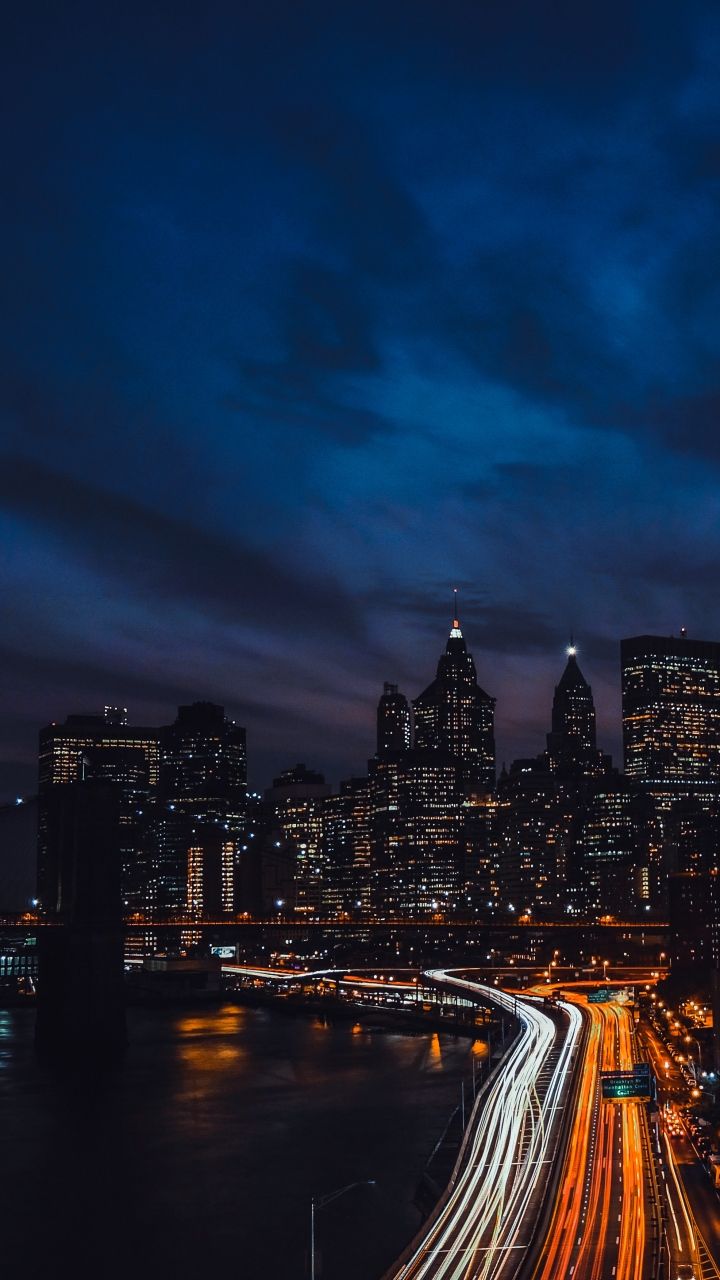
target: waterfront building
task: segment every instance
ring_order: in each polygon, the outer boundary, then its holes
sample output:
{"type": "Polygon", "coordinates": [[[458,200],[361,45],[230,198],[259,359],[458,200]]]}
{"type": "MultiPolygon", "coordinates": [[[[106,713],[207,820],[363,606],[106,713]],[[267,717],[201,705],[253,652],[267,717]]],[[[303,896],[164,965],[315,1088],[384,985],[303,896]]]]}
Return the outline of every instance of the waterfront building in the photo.
{"type": "Polygon", "coordinates": [[[188,914],[196,919],[209,918],[213,919],[234,914],[235,905],[235,882],[236,840],[218,825],[207,825],[197,824],[190,833],[190,842],[187,854],[187,902],[188,914]]]}
{"type": "Polygon", "coordinates": [[[106,707],[103,715],[69,715],[62,724],[53,723],[42,730],[39,737],[38,857],[38,896],[43,910],[54,911],[57,906],[58,833],[53,823],[58,808],[52,803],[58,789],[84,781],[107,782],[118,789],[123,897],[130,906],[141,905],[147,872],[145,861],[147,809],[156,794],[159,777],[159,742],[157,730],[128,725],[126,708],[106,707]]]}
{"type": "Polygon", "coordinates": [[[269,918],[294,912],[296,853],[294,845],[286,839],[273,810],[257,792],[248,792],[245,826],[237,845],[235,872],[235,912],[259,918],[269,918]]]}
{"type": "Polygon", "coordinates": [[[328,796],[324,801],[322,821],[322,859],[325,870],[325,879],[321,893],[323,915],[329,918],[351,915],[355,917],[368,914],[370,905],[370,836],[369,829],[370,795],[368,778],[356,777],[341,782],[338,794],[328,796]]]}
{"type": "MultiPolygon", "coordinates": [[[[322,774],[306,768],[304,762],[282,772],[265,792],[265,801],[284,839],[295,850],[295,896],[294,909],[298,915],[316,915],[320,914],[323,886],[327,879],[327,861],[322,839],[325,802],[331,790],[322,774]]],[[[248,831],[248,839],[252,838],[252,833],[248,831]]]]}
{"type": "Polygon", "coordinates": [[[174,723],[160,729],[159,796],[149,826],[149,871],[146,877],[145,910],[164,914],[185,909],[188,890],[188,854],[198,824],[206,830],[216,826],[224,840],[238,843],[244,828],[247,802],[246,730],[226,717],[223,706],[207,702],[197,702],[179,707],[174,723]]]}

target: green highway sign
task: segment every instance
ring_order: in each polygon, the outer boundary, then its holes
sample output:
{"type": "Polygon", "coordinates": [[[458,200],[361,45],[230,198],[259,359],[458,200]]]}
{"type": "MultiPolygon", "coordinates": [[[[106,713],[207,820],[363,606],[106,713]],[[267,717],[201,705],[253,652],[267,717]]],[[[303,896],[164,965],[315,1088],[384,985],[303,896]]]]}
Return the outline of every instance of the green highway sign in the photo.
{"type": "Polygon", "coordinates": [[[649,1064],[643,1063],[636,1065],[632,1071],[604,1071],[600,1073],[602,1097],[607,1100],[640,1099],[649,1099],[652,1095],[652,1077],[649,1064]]]}

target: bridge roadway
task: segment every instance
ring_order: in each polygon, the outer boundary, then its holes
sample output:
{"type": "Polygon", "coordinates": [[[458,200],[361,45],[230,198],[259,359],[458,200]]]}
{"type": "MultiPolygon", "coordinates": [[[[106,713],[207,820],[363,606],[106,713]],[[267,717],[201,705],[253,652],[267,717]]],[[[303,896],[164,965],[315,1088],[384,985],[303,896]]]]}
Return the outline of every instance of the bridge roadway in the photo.
{"type": "MultiPolygon", "coordinates": [[[[665,921],[635,921],[562,919],[558,921],[537,920],[526,917],[499,919],[434,918],[422,919],[389,918],[380,920],[273,917],[261,919],[247,915],[210,919],[187,916],[159,919],[137,913],[124,919],[123,926],[128,931],[159,931],[175,929],[201,930],[234,929],[245,931],[255,929],[306,930],[380,931],[390,929],[443,931],[448,929],[466,931],[472,930],[524,934],[563,932],[596,933],[600,936],[611,936],[616,933],[656,935],[667,933],[669,926],[665,921]]],[[[64,921],[49,916],[40,917],[30,913],[0,914],[0,926],[3,930],[55,928],[62,925],[64,921]]]]}
{"type": "Polygon", "coordinates": [[[559,1132],[561,1117],[581,1028],[580,1012],[567,1004],[562,1022],[546,1013],[539,1001],[531,1002],[441,970],[428,971],[424,977],[443,986],[461,990],[516,1015],[521,1029],[510,1050],[491,1074],[478,1097],[463,1152],[450,1187],[430,1221],[385,1279],[393,1280],[511,1280],[530,1241],[545,1180],[559,1132]]]}

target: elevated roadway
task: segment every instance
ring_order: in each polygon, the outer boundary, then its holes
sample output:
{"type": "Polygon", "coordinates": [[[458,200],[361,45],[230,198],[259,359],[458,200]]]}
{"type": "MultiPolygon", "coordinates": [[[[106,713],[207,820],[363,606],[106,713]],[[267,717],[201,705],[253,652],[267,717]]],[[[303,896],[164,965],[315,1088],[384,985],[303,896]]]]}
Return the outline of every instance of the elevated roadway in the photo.
{"type": "Polygon", "coordinates": [[[448,1191],[430,1221],[385,1280],[511,1280],[517,1273],[532,1236],[544,1182],[551,1162],[581,1026],[580,1013],[568,1005],[562,1018],[548,1016],[540,1003],[519,998],[440,969],[425,973],[426,979],[464,991],[483,1001],[496,1004],[519,1019],[520,1031],[510,1049],[487,1080],[476,1102],[462,1155],[448,1191]]]}

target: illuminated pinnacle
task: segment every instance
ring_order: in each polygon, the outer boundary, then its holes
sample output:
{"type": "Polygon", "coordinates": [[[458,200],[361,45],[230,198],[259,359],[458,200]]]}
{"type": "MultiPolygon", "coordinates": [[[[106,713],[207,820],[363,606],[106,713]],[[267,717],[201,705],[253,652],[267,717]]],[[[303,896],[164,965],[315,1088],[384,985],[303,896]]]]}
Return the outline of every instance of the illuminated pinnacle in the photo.
{"type": "Polygon", "coordinates": [[[453,587],[453,619],[450,638],[462,638],[462,632],[460,626],[458,604],[458,589],[453,587]]]}

